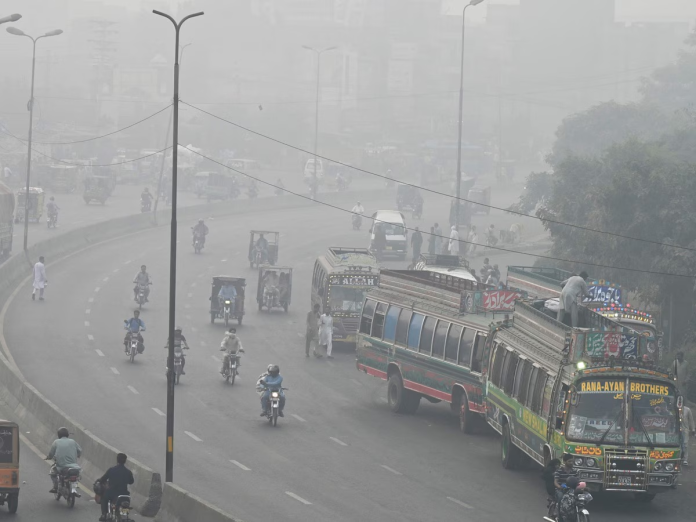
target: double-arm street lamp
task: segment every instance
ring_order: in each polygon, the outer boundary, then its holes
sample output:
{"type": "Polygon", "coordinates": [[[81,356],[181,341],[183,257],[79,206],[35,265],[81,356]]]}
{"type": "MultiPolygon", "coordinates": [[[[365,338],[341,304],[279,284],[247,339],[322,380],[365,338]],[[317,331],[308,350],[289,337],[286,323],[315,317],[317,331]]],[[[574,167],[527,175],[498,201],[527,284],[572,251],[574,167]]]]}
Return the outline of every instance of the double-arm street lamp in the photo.
{"type": "Polygon", "coordinates": [[[12,22],[15,22],[22,18],[22,15],[18,14],[13,14],[0,18],[0,24],[12,22]]]}
{"type": "Polygon", "coordinates": [[[463,109],[464,72],[465,29],[466,12],[469,7],[481,4],[484,0],[472,0],[463,8],[462,17],[461,50],[460,79],[459,102],[458,137],[457,150],[456,194],[454,221],[454,225],[459,226],[461,188],[461,167],[462,145],[462,131],[463,109]]]}
{"type": "Polygon", "coordinates": [[[332,46],[321,50],[308,46],[301,46],[305,49],[314,52],[316,55],[316,96],[315,119],[314,155],[313,175],[311,191],[312,193],[312,197],[315,198],[318,184],[317,175],[317,156],[318,138],[319,116],[320,84],[320,69],[321,55],[326,52],[334,50],[338,48],[337,46],[332,46]]]}
{"type": "Polygon", "coordinates": [[[184,22],[190,18],[200,16],[205,13],[199,12],[186,16],[178,22],[172,16],[154,9],[152,13],[165,17],[171,21],[175,29],[175,38],[174,55],[175,59],[174,72],[173,121],[172,170],[171,203],[172,201],[170,248],[170,275],[169,330],[168,354],[167,363],[167,397],[166,440],[166,461],[165,478],[166,482],[173,482],[174,409],[174,397],[175,375],[174,364],[176,283],[177,203],[178,136],[179,88],[179,41],[180,29],[184,22]]]}
{"type": "MultiPolygon", "coordinates": [[[[29,113],[28,148],[27,157],[26,189],[24,207],[25,205],[24,220],[24,250],[26,251],[28,247],[28,232],[29,210],[29,198],[31,169],[32,147],[33,123],[34,89],[36,48],[36,42],[42,38],[60,35],[64,32],[59,29],[44,34],[35,38],[14,27],[8,27],[7,32],[14,35],[27,37],[32,40],[33,46],[31,86],[31,90],[30,99],[27,106],[29,113]]],[[[19,19],[21,15],[12,15],[8,18],[12,21],[19,19]]],[[[6,20],[0,18],[0,22],[6,20]]]]}

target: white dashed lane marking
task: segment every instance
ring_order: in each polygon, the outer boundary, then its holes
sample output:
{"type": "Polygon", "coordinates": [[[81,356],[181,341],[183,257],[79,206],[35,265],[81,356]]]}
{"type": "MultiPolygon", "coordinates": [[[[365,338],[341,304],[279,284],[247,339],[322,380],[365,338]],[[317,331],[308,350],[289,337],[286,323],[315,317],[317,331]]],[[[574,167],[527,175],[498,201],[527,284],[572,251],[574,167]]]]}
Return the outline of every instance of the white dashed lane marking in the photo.
{"type": "Polygon", "coordinates": [[[121,374],[120,373],[117,368],[113,367],[110,368],[113,373],[117,375],[121,374]]]}
{"type": "Polygon", "coordinates": [[[297,336],[301,338],[304,337],[304,334],[303,334],[299,332],[297,332],[297,336]]]}
{"type": "Polygon", "coordinates": [[[100,287],[95,287],[95,288],[94,292],[97,293],[100,291],[100,287]]]}
{"type": "Polygon", "coordinates": [[[128,388],[133,394],[139,394],[139,393],[133,386],[129,385],[128,388]]]}
{"type": "Polygon", "coordinates": [[[94,336],[92,334],[88,334],[87,337],[89,341],[94,341],[94,336]]]}
{"type": "Polygon", "coordinates": [[[108,275],[107,278],[106,276],[103,280],[103,282],[107,282],[109,279],[108,275]]]}
{"type": "Polygon", "coordinates": [[[94,302],[94,298],[89,298],[88,301],[89,303],[93,303],[94,302]]]}
{"type": "Polygon", "coordinates": [[[85,314],[91,314],[91,309],[86,309],[85,312],[85,314]]]}
{"type": "Polygon", "coordinates": [[[358,380],[354,379],[351,378],[350,381],[359,386],[362,386],[362,382],[361,384],[358,380]]]}
{"type": "Polygon", "coordinates": [[[184,431],[184,433],[197,442],[202,442],[202,439],[201,439],[194,434],[188,431],[184,431]]]}
{"type": "Polygon", "coordinates": [[[473,506],[451,497],[445,497],[449,500],[459,505],[468,509],[474,509],[473,506]]]}
{"type": "Polygon", "coordinates": [[[190,298],[194,295],[192,293],[188,293],[187,296],[189,298],[190,298]]]}
{"type": "Polygon", "coordinates": [[[241,469],[246,471],[250,471],[250,468],[249,468],[235,460],[230,460],[230,462],[241,469]]]}
{"type": "Polygon", "coordinates": [[[346,443],[334,437],[329,437],[331,440],[342,446],[349,446],[346,443]]]}
{"type": "Polygon", "coordinates": [[[306,505],[311,505],[311,502],[308,501],[296,494],[288,491],[284,492],[292,498],[293,498],[306,505]]]}
{"type": "Polygon", "coordinates": [[[219,358],[213,355],[210,357],[215,361],[219,363],[221,362],[219,358]]]}
{"type": "Polygon", "coordinates": [[[302,422],[308,422],[305,419],[296,414],[290,414],[299,421],[302,422]]]}
{"type": "Polygon", "coordinates": [[[113,272],[114,273],[118,273],[120,269],[116,268],[118,269],[114,269],[113,272]]]}
{"type": "Polygon", "coordinates": [[[157,408],[154,408],[153,406],[152,410],[160,416],[166,417],[166,414],[157,408]]]}
{"type": "Polygon", "coordinates": [[[124,265],[127,265],[131,263],[132,261],[133,260],[129,260],[125,262],[124,261],[124,265]]]}
{"type": "Polygon", "coordinates": [[[95,350],[98,355],[98,356],[103,357],[105,356],[103,352],[101,350],[97,349],[95,350]]]}
{"type": "Polygon", "coordinates": [[[399,472],[388,466],[384,465],[380,465],[382,468],[396,475],[401,475],[403,474],[399,472]]]}
{"type": "Polygon", "coordinates": [[[84,321],[84,325],[87,327],[91,326],[90,325],[90,322],[88,321],[84,321]]]}

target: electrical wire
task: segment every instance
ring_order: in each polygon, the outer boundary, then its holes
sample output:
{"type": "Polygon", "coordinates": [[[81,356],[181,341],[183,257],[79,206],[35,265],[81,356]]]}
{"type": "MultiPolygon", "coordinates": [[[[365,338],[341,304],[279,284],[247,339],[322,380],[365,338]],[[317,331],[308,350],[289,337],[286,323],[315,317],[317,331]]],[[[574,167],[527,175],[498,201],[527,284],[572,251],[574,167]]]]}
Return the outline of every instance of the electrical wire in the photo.
{"type": "MultiPolygon", "coordinates": [[[[83,143],[100,139],[119,133],[138,125],[156,116],[172,106],[174,104],[170,104],[158,111],[138,121],[127,126],[106,134],[86,139],[67,142],[43,142],[32,140],[32,143],[43,145],[67,145],[83,143]]],[[[25,143],[29,141],[13,135],[9,132],[5,132],[16,139],[25,143]]]]}
{"type": "MultiPolygon", "coordinates": [[[[459,242],[479,247],[492,249],[504,252],[535,257],[568,263],[573,263],[603,268],[655,275],[668,276],[686,278],[693,278],[694,276],[687,274],[680,274],[639,269],[575,260],[560,258],[546,255],[534,254],[501,247],[493,246],[485,244],[473,242],[459,238],[459,242]]],[[[253,180],[273,188],[318,204],[349,214],[354,215],[355,213],[350,210],[345,209],[332,204],[314,199],[309,196],[304,195],[266,181],[229,166],[205,155],[186,146],[180,144],[178,145],[184,149],[222,167],[242,175],[253,180]]],[[[423,234],[448,240],[451,239],[448,237],[418,230],[423,234]]],[[[367,219],[377,223],[383,222],[375,218],[364,216],[367,219]]],[[[404,226],[405,230],[415,231],[415,229],[404,226]]]]}
{"type": "MultiPolygon", "coordinates": [[[[347,164],[335,159],[316,154],[316,157],[366,174],[404,185],[413,187],[434,194],[488,208],[498,210],[530,219],[534,219],[542,222],[565,226],[594,233],[603,234],[614,237],[638,241],[665,247],[675,248],[692,252],[696,252],[696,248],[687,247],[641,238],[591,228],[555,220],[542,218],[535,216],[531,216],[524,213],[474,201],[466,198],[453,196],[431,189],[403,181],[347,164]]],[[[314,156],[315,154],[309,151],[272,137],[253,130],[219,116],[181,100],[181,103],[186,105],[217,119],[225,122],[238,128],[263,138],[304,153],[314,156]]]]}
{"type": "Polygon", "coordinates": [[[121,165],[136,162],[156,155],[164,152],[172,148],[172,146],[168,146],[168,147],[146,155],[140,157],[127,160],[119,162],[107,164],[90,164],[86,165],[84,164],[67,162],[53,157],[36,150],[32,148],[32,151],[40,155],[59,163],[71,166],[82,167],[109,167],[121,165]]]}

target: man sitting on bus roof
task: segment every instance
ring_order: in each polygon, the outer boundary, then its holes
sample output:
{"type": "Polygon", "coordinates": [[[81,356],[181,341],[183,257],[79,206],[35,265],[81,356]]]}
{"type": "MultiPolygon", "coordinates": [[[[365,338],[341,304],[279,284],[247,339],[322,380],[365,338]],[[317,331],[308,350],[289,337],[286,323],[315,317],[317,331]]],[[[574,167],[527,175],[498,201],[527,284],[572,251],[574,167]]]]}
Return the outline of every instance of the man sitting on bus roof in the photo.
{"type": "Polygon", "coordinates": [[[586,281],[589,277],[586,271],[582,271],[579,276],[575,275],[562,282],[561,285],[563,288],[559,302],[559,309],[557,317],[557,321],[564,322],[566,312],[571,314],[571,326],[574,328],[578,326],[578,297],[590,296],[586,281]]]}

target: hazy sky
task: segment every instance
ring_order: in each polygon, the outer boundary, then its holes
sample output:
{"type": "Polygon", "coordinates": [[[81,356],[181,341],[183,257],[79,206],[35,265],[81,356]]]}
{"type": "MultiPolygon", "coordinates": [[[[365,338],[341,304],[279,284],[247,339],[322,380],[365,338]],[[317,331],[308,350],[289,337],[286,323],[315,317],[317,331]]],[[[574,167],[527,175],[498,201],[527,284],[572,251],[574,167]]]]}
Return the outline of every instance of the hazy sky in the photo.
{"type": "MultiPolygon", "coordinates": [[[[685,20],[696,21],[696,0],[616,0],[617,6],[617,15],[620,20],[685,20]]],[[[485,4],[468,10],[467,17],[471,16],[472,21],[482,21],[485,16],[485,4]]],[[[108,3],[126,6],[133,9],[138,9],[142,0],[107,0],[108,3]]],[[[443,4],[463,5],[469,0],[443,0],[443,4]]],[[[486,0],[491,3],[517,4],[520,0],[486,0]]],[[[174,7],[180,2],[177,0],[168,0],[171,6],[174,7]]]]}

